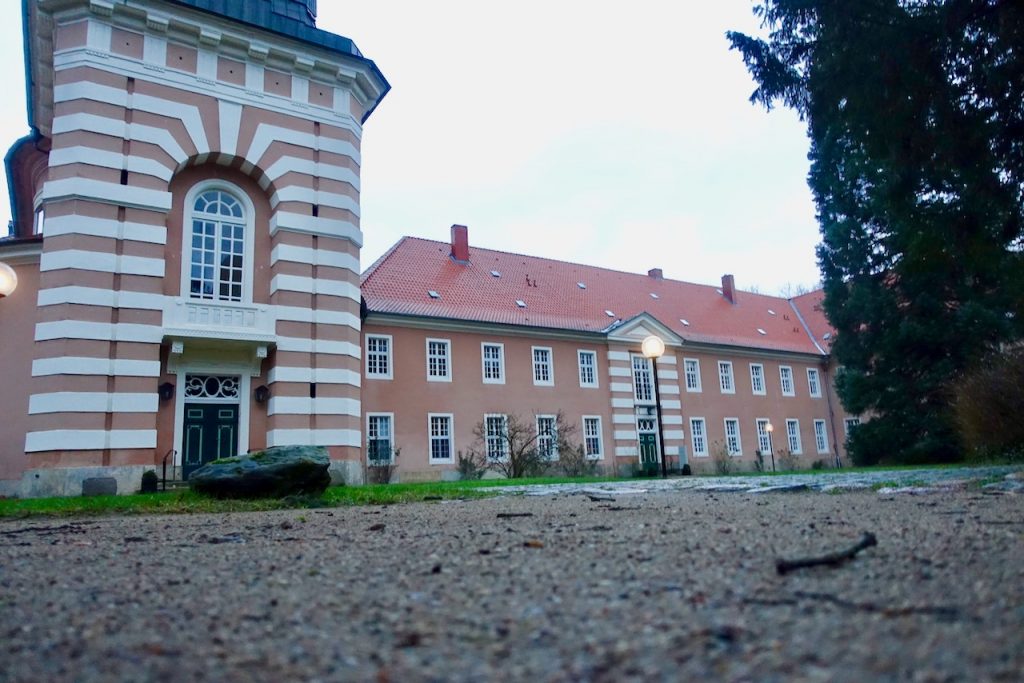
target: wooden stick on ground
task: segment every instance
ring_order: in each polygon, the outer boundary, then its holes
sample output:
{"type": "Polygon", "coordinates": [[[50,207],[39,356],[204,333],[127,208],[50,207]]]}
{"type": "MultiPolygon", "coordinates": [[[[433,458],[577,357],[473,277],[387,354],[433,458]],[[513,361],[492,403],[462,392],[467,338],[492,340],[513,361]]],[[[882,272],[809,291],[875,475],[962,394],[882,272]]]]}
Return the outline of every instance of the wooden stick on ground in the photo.
{"type": "Polygon", "coordinates": [[[799,558],[790,560],[782,559],[777,560],[776,567],[779,574],[783,575],[794,570],[809,567],[822,565],[835,566],[853,558],[862,550],[877,545],[877,540],[873,533],[865,532],[863,536],[859,542],[846,550],[814,557],[799,558]]]}

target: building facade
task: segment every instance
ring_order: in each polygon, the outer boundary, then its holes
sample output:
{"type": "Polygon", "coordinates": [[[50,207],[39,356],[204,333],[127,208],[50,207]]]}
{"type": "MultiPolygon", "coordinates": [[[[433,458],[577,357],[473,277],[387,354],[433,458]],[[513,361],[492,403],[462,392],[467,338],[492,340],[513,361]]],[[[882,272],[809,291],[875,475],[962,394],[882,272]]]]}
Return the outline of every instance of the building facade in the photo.
{"type": "Polygon", "coordinates": [[[359,246],[359,176],[361,127],[390,87],[379,70],[349,39],[316,29],[312,0],[24,0],[30,135],[17,142],[6,157],[14,217],[11,236],[0,241],[0,259],[17,269],[19,288],[0,302],[0,342],[4,351],[0,461],[1,494],[79,494],[85,477],[113,476],[124,491],[135,489],[142,471],[167,463],[182,474],[213,458],[271,445],[309,443],[328,446],[338,476],[348,476],[361,459],[359,246]]]}
{"type": "Polygon", "coordinates": [[[849,422],[834,392],[828,348],[832,333],[820,308],[821,291],[790,299],[737,291],[732,275],[723,276],[721,288],[665,279],[660,268],[643,275],[470,247],[465,226],[453,226],[450,244],[405,237],[363,274],[363,368],[362,399],[367,447],[380,452],[396,452],[399,477],[428,479],[452,477],[459,453],[494,451],[500,440],[488,438],[512,416],[531,424],[535,434],[547,434],[557,415],[576,433],[576,443],[606,471],[623,474],[645,467],[659,469],[663,457],[673,471],[688,463],[694,471],[714,472],[722,459],[736,470],[821,464],[830,467],[842,461],[849,422]],[[663,341],[666,351],[654,362],[641,354],[641,342],[652,334],[663,341]]]}

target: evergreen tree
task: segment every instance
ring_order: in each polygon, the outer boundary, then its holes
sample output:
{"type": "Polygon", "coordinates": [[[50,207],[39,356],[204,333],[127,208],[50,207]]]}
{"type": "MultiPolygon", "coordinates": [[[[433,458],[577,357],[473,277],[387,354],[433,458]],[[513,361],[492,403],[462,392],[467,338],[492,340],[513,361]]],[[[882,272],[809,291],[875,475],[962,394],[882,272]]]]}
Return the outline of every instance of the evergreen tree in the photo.
{"type": "Polygon", "coordinates": [[[795,109],[807,123],[811,143],[809,183],[815,198],[822,239],[817,252],[823,279],[826,314],[838,333],[832,352],[842,370],[837,377],[838,392],[847,410],[871,417],[855,432],[850,444],[855,463],[870,464],[880,460],[914,462],[954,460],[962,454],[950,406],[960,374],[985,352],[1024,338],[1024,2],[1017,0],[762,0],[754,10],[768,31],[767,40],[732,32],[727,35],[759,85],[750,100],[770,108],[778,102],[795,109]]]}

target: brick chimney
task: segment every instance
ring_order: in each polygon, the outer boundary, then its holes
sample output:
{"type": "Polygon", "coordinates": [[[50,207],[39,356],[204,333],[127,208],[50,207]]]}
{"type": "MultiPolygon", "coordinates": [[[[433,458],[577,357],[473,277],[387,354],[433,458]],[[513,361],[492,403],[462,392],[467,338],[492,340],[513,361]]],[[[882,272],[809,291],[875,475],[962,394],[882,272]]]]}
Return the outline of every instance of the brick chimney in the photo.
{"type": "Polygon", "coordinates": [[[660,268],[653,268],[648,271],[648,276],[654,279],[659,280],[663,280],[663,270],[660,268]]]}
{"type": "Polygon", "coordinates": [[[454,260],[465,263],[469,261],[468,227],[462,225],[454,224],[451,227],[451,256],[454,260]]]}
{"type": "Polygon", "coordinates": [[[721,283],[721,288],[723,295],[730,303],[734,305],[738,303],[737,294],[735,287],[734,278],[733,274],[726,274],[722,276],[721,283]]]}

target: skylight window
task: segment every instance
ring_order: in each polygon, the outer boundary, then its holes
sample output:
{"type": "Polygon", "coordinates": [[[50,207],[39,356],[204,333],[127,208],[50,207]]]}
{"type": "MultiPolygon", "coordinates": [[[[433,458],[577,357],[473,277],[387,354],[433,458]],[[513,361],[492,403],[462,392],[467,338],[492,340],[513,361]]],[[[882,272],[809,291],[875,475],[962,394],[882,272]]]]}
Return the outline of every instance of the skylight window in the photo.
{"type": "Polygon", "coordinates": [[[525,301],[521,300],[516,300],[515,302],[517,306],[521,308],[525,308],[527,306],[526,305],[525,301]]]}
{"type": "Polygon", "coordinates": [[[578,289],[579,288],[584,290],[587,288],[585,283],[581,282],[577,282],[578,289]]]}
{"type": "Polygon", "coordinates": [[[610,317],[614,318],[615,316],[614,312],[606,309],[605,312],[605,314],[609,317],[610,317]]]}
{"type": "Polygon", "coordinates": [[[680,322],[685,326],[690,326],[690,322],[688,320],[684,319],[680,319],[680,322]]]}
{"type": "Polygon", "coordinates": [[[437,291],[433,290],[428,290],[428,294],[430,298],[435,299],[439,299],[440,295],[437,291]]]}
{"type": "Polygon", "coordinates": [[[659,296],[655,293],[651,292],[650,295],[652,299],[659,299],[659,296]]]}
{"type": "Polygon", "coordinates": [[[491,270],[490,273],[493,277],[497,278],[501,278],[501,274],[499,271],[495,270],[491,270]]]}
{"type": "Polygon", "coordinates": [[[768,309],[768,313],[773,316],[777,315],[776,314],[776,312],[774,310],[770,309],[768,309]]]}
{"type": "Polygon", "coordinates": [[[765,335],[767,334],[765,330],[761,328],[757,328],[757,332],[761,335],[765,335]]]}
{"type": "Polygon", "coordinates": [[[824,334],[823,337],[824,340],[828,340],[832,337],[832,333],[830,332],[828,332],[824,334]]]}

